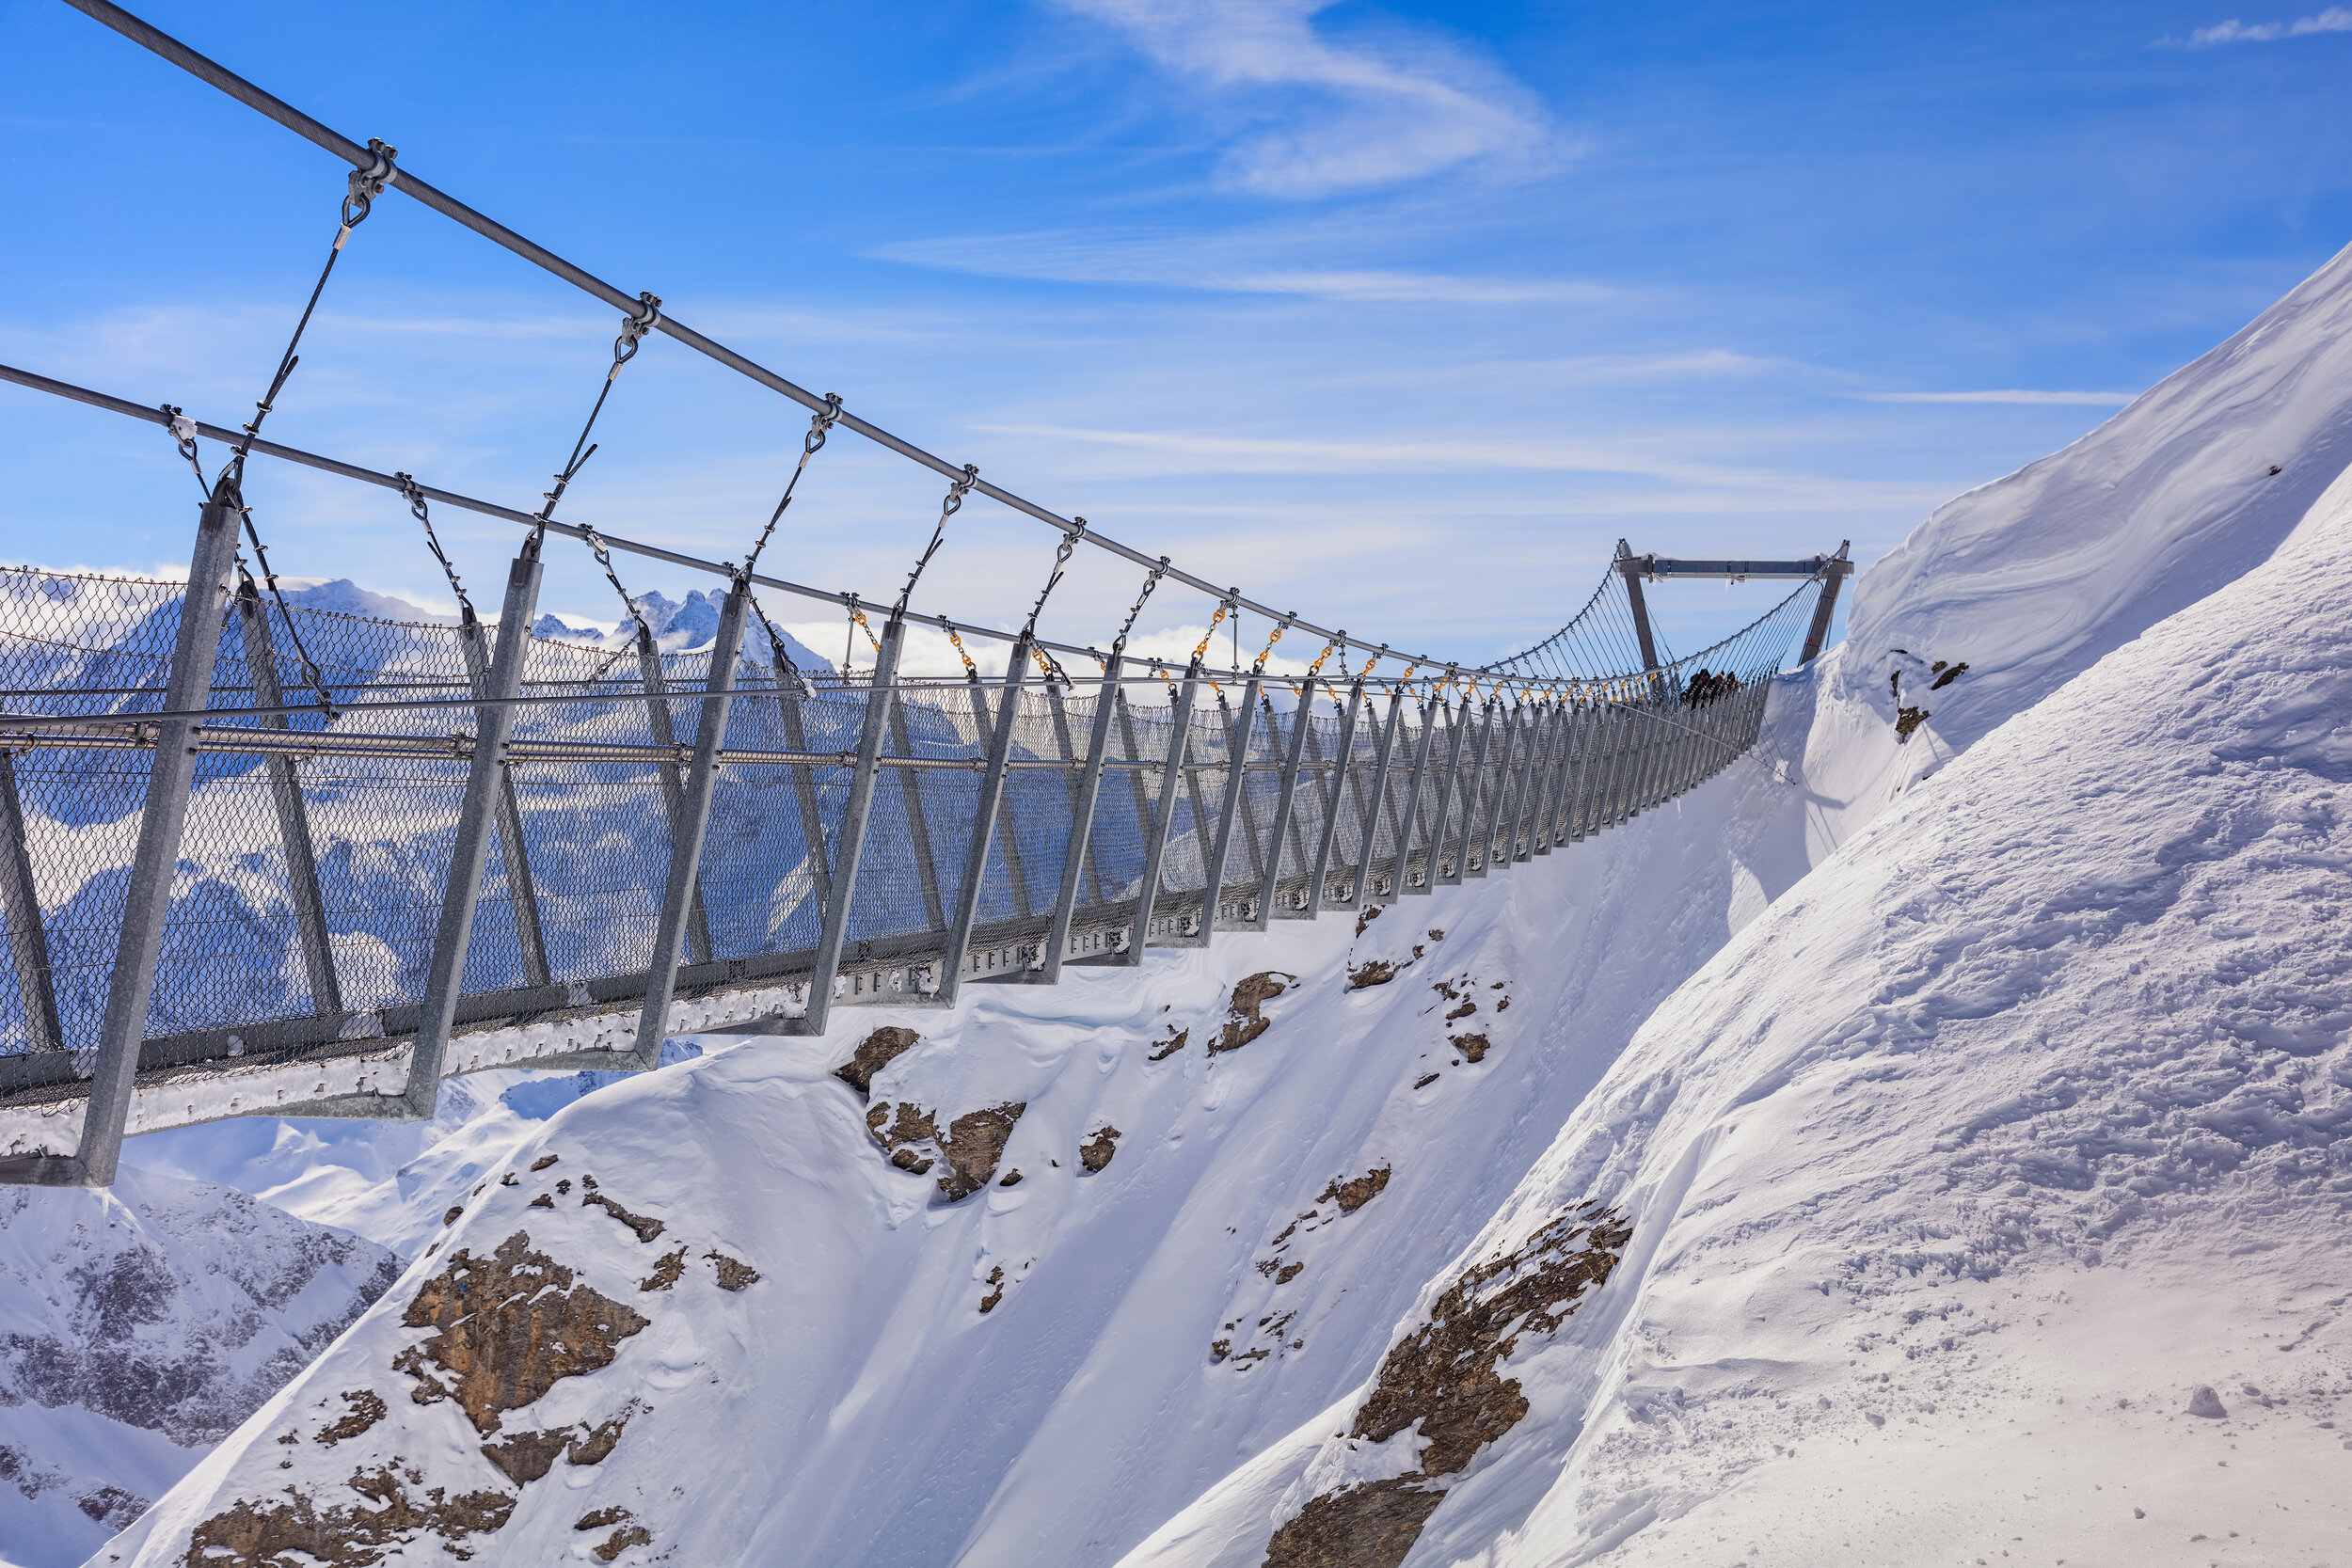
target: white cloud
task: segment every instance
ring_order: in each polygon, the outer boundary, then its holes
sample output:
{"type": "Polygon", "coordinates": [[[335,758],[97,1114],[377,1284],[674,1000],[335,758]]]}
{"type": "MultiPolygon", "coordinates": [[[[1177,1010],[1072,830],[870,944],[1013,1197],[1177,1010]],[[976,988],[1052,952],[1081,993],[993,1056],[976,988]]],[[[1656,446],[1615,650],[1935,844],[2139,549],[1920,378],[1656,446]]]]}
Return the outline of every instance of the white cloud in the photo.
{"type": "Polygon", "coordinates": [[[1859,394],[1861,401],[1899,404],[1965,404],[2121,406],[2131,403],[2137,393],[2080,390],[1996,389],[1991,390],[1931,392],[1896,392],[1859,394]]]}
{"type": "Polygon", "coordinates": [[[1353,302],[1506,304],[1593,304],[1619,298],[1622,291],[1578,279],[1486,277],[1374,268],[1340,268],[1287,265],[1264,260],[1264,249],[1296,249],[1295,243],[1267,243],[1249,236],[1172,237],[1135,232],[1092,233],[1068,230],[897,242],[876,248],[878,258],[921,266],[993,277],[1066,282],[1127,283],[1228,293],[1311,297],[1353,302]]]}
{"type": "Polygon", "coordinates": [[[2169,38],[2158,40],[2161,45],[2193,48],[2208,48],[2241,42],[2265,42],[2328,33],[2352,33],[2352,8],[2331,7],[2318,14],[2284,23],[2277,22],[2248,24],[2234,18],[2193,32],[2185,41],[2169,38]]]}
{"type": "Polygon", "coordinates": [[[1316,30],[1313,19],[1334,0],[1057,0],[1063,7],[1118,28],[1161,67],[1209,87],[1219,108],[1247,124],[1228,151],[1224,175],[1230,183],[1267,196],[1311,198],[1418,179],[1475,161],[1529,162],[1540,159],[1555,140],[1548,118],[1523,85],[1430,33],[1357,35],[1343,42],[1316,30]]]}

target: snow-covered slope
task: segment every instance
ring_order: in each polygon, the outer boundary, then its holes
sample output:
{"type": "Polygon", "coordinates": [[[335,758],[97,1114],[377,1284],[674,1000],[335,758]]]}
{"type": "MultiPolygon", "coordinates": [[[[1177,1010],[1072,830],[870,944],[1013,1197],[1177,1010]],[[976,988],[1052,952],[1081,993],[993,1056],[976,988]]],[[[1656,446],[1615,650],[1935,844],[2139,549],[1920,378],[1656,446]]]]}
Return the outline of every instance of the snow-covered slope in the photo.
{"type": "Polygon", "coordinates": [[[235,1191],[127,1168],[113,1190],[0,1189],[0,1556],[40,1568],[79,1561],[174,1482],[387,1289],[399,1270],[393,1255],[355,1236],[306,1223],[235,1191]]]}
{"type": "Polygon", "coordinates": [[[1168,1528],[1134,1563],[1414,1563],[1938,1562],[2018,1555],[2031,1560],[2301,1564],[2352,1541],[2352,895],[2349,891],[2352,689],[2352,476],[2343,480],[2272,561],[2120,649],[1885,813],[1661,1007],[1464,1261],[1473,1267],[1597,1205],[1618,1259],[1556,1335],[1477,1318],[1484,1280],[1454,1300],[1441,1275],[1367,1392],[1168,1528]],[[1406,1413],[1441,1437],[1483,1399],[1486,1440],[1383,1488],[1361,1456],[1406,1413]],[[1486,1374],[1400,1391],[1433,1305],[1487,1353],[1458,1363],[1486,1374]],[[1395,1520],[1401,1495],[1437,1504],[1410,1554],[1364,1545],[1395,1520]]]}
{"type": "MultiPolygon", "coordinates": [[[[2200,795],[2224,824],[2142,876],[2133,820],[2170,820],[2137,792],[2172,768],[2202,789],[2212,711],[2173,705],[2177,748],[2133,717],[2188,673],[2169,666],[2098,686],[2135,638],[2268,556],[2341,461],[2352,365],[2333,343],[2352,290],[2343,257],[2272,314],[2066,452],[1947,506],[1858,594],[1854,640],[1778,689],[1760,758],[1622,831],[1497,879],[1407,901],[1359,930],[1340,918],[1031,990],[979,987],[954,1015],[849,1013],[826,1041],[757,1040],[583,1100],[484,1173],[435,1251],[317,1364],[97,1561],[180,1562],[195,1539],[233,1563],[326,1527],[374,1534],[362,1560],[437,1560],[445,1542],[524,1561],[609,1547],[611,1561],[1112,1562],[1171,1518],[1137,1562],[1262,1561],[1277,1519],[1385,1481],[1383,1529],[1422,1523],[1413,1473],[1453,1460],[1417,1559],[1549,1561],[1607,1547],[1597,1518],[1670,1560],[1837,1560],[1821,1539],[1771,1548],[1701,1535],[1694,1497],[1740,1498],[1742,1455],[1831,1462],[1795,1402],[1849,1315],[1933,1359],[1988,1344],[2056,1346],[2065,1312],[2001,1307],[2001,1331],[1931,1351],[1922,1325],[1871,1315],[1957,1248],[1920,1229],[1896,1248],[1879,1220],[2043,1178],[2039,1166],[1870,1210],[1868,1193],[1977,1152],[2024,1149],[2030,1120],[1993,1121],[1944,1154],[1901,1139],[2025,1061],[2096,1076],[2113,1000],[2085,957],[2164,927],[2158,959],[2200,950],[2168,882],[2268,865],[2231,835],[2239,795],[2200,795]],[[1641,1397],[1647,1357],[1680,1364],[1642,1327],[1688,1281],[1690,1335],[1750,1336],[1677,1389],[1732,1428],[1645,1456],[1632,1441],[1670,1430],[1673,1394],[1641,1397]],[[2101,795],[2079,781],[2102,757],[1978,741],[2074,679],[2118,713],[2068,708],[2058,732],[2132,760],[2101,795]],[[2042,807],[2028,784],[2072,778],[2081,821],[1946,819],[1981,799],[2042,807]],[[1854,1283],[1829,1248],[1784,1259],[1770,1232],[1857,1215],[1854,1283]],[[1972,944],[2014,955],[2031,980],[2016,999],[1960,983],[1972,944]],[[1984,906],[1971,887],[2041,866],[2076,892],[1984,906]],[[894,1026],[924,1037],[853,1088],[833,1071],[894,1026]],[[1460,1349],[1479,1374],[1443,1433],[1414,1407],[1444,1394],[1460,1349]],[[2033,1015],[2026,1045],[1994,1037],[2042,996],[2091,1000],[2095,1011],[2033,1015]],[[1883,1022],[1884,1038],[1804,1033],[1836,1007],[1883,1022]],[[1754,1325],[1716,1259],[1756,1271],[1766,1322],[1754,1325]],[[547,1312],[568,1358],[506,1354],[547,1312]],[[1945,1072],[1932,1031],[1966,1026],[1976,1056],[1945,1072]],[[2216,466],[2256,445],[2272,454],[2244,483],[2216,466]],[[1637,1026],[1732,941],[1613,1069],[1637,1026]],[[1898,708],[1934,710],[1902,741],[1898,708]],[[2037,934],[1999,946],[2004,918],[2037,934]]],[[[1956,1423],[1941,1468],[1882,1448],[1883,1463],[1995,1514],[1975,1474],[2021,1480],[1956,1423]]],[[[2187,1047],[2145,1069],[2155,1120],[2229,1085],[2187,1047]]],[[[2004,1242],[2007,1210],[1984,1210],[1999,1286],[2067,1239],[2004,1242]]],[[[1899,1430],[1903,1359],[1873,1404],[1845,1437],[1899,1430]]],[[[2192,1201],[2217,1230],[2237,1198],[2224,1186],[2192,1201]]],[[[2109,1154],[2075,1140],[2088,1192],[2109,1154]]],[[[2136,1220],[2100,1245],[2137,1257],[2136,1220]]],[[[2076,1251],[2071,1311],[2091,1299],[2076,1251]]]]}

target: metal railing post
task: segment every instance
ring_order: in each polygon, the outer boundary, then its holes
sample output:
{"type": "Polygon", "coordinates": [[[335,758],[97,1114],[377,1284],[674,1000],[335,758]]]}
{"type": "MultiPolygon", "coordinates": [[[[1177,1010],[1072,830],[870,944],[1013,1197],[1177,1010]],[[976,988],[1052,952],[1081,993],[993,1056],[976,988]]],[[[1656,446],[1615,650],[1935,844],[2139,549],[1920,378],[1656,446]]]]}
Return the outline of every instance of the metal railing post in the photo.
{"type": "Polygon", "coordinates": [[[691,762],[683,786],[679,827],[675,831],[663,901],[630,1066],[643,1071],[658,1068],[691,913],[697,908],[699,871],[736,679],[749,597],[748,585],[739,578],[723,602],[710,654],[691,762]]]}
{"type": "MultiPolygon", "coordinates": [[[[537,988],[553,983],[547,953],[541,911],[529,860],[518,800],[511,767],[500,770],[497,804],[497,829],[527,984],[537,988]]],[[[457,633],[471,689],[477,698],[485,695],[489,662],[484,629],[468,606],[457,633]]]]}
{"type": "MultiPolygon", "coordinates": [[[[262,761],[287,867],[288,887],[315,1016],[339,1015],[343,1009],[324,914],[314,847],[294,757],[273,754],[262,761]]],[[[249,578],[234,595],[255,707],[278,707],[283,704],[264,609],[249,578]]],[[[287,732],[291,727],[287,715],[278,713],[261,721],[264,727],[287,732]]]]}
{"type": "Polygon", "coordinates": [[[1641,748],[1644,736],[1632,702],[1627,699],[1612,709],[1618,730],[1616,752],[1607,826],[1614,827],[1629,820],[1634,811],[1634,790],[1641,756],[1641,748]]]}
{"type": "Polygon", "coordinates": [[[1534,728],[1537,714],[1523,703],[1515,703],[1506,717],[1502,763],[1498,777],[1493,813],[1485,842],[1486,869],[1490,871],[1499,863],[1506,867],[1516,862],[1524,778],[1534,756],[1534,728]]]}
{"type": "MultiPolygon", "coordinates": [[[[105,1187],[113,1182],[135,1088],[147,1017],[194,780],[196,719],[158,721],[152,757],[79,1147],[63,1175],[68,1181],[105,1187]]],[[[221,636],[242,500],[225,479],[201,513],[162,711],[199,712],[207,705],[221,636]]]]}
{"type": "MultiPolygon", "coordinates": [[[[1006,774],[1028,658],[1028,642],[1025,636],[1015,642],[1000,689],[994,725],[989,739],[985,769],[979,784],[957,905],[943,956],[935,997],[942,1006],[951,1005],[956,999],[983,888],[996,816],[1004,801],[1006,774]]],[[[977,685],[973,687],[975,711],[985,716],[985,702],[977,685]]],[[[1020,872],[1009,854],[1008,870],[1017,883],[1020,872]]]]}
{"type": "MultiPolygon", "coordinates": [[[[1235,879],[1252,887],[1263,879],[1266,869],[1265,856],[1277,850],[1272,836],[1262,832],[1257,809],[1259,792],[1249,789],[1246,783],[1237,806],[1238,838],[1248,854],[1248,877],[1235,879]]],[[[1278,749],[1280,737],[1269,698],[1262,692],[1254,711],[1239,726],[1245,731],[1246,744],[1255,746],[1254,733],[1263,720],[1269,749],[1278,749]]],[[[1228,928],[1236,929],[1263,929],[1254,917],[1246,914],[1228,928]]]]}
{"type": "Polygon", "coordinates": [[[1502,731],[1500,745],[1482,736],[1479,765],[1473,775],[1472,786],[1465,806],[1465,838],[1463,850],[1457,862],[1457,880],[1471,876],[1483,879],[1488,874],[1494,856],[1494,840],[1508,794],[1518,727],[1518,709],[1501,709],[1500,699],[1490,700],[1486,729],[1490,735],[1499,718],[1502,731]],[[1470,865],[1471,843],[1475,842],[1479,850],[1476,867],[1470,865]]]}
{"type": "MultiPolygon", "coordinates": [[[[1393,750],[1406,699],[1406,693],[1400,689],[1391,691],[1391,708],[1376,743],[1372,788],[1364,805],[1361,836],[1359,847],[1354,886],[1349,899],[1340,907],[1362,911],[1374,898],[1371,877],[1380,817],[1388,808],[1388,784],[1391,773],[1393,750]]],[[[1402,879],[1402,853],[1399,849],[1399,870],[1391,886],[1402,879]]]]}
{"type": "MultiPolygon", "coordinates": [[[[1062,685],[1049,678],[1044,685],[1060,759],[1066,763],[1078,765],[1082,760],[1073,738],[1062,685]]],[[[1098,902],[1104,895],[1104,881],[1097,850],[1092,839],[1089,821],[1088,833],[1079,842],[1084,849],[1087,867],[1098,902]]],[[[1085,783],[1077,772],[1067,774],[1069,805],[1073,822],[1079,815],[1078,808],[1085,783]]],[[[1105,746],[1108,733],[1104,730],[1105,746]]]]}
{"type": "Polygon", "coordinates": [[[1189,671],[1171,711],[1171,740],[1162,782],[1156,816],[1145,835],[1146,848],[1125,962],[1140,966],[1148,943],[1163,862],[1183,776],[1190,719],[1200,676],[1189,671]]]}
{"type": "MultiPolygon", "coordinates": [[[[1032,912],[1023,856],[1013,827],[1009,791],[999,795],[999,808],[1008,819],[1003,847],[1009,891],[1016,917],[1026,919],[1032,912]]],[[[976,738],[992,737],[1002,725],[993,722],[984,686],[976,680],[967,683],[976,722],[976,738]]],[[[1016,720],[1018,716],[1017,685],[1012,685],[1012,671],[1008,671],[1008,689],[1000,695],[999,704],[1009,705],[1016,720]]],[[[1017,643],[1013,652],[1025,657],[1021,644],[1017,643]]],[[[994,816],[991,816],[990,833],[994,834],[994,816]]],[[[1006,729],[1007,746],[1010,744],[1010,731],[1006,729]]]]}
{"type": "MultiPolygon", "coordinates": [[[[1136,819],[1138,844],[1148,846],[1152,836],[1152,808],[1145,782],[1145,768],[1132,766],[1125,770],[1136,819]]],[[[1117,717],[1126,759],[1130,763],[1140,763],[1143,759],[1135,727],[1132,704],[1127,700],[1123,684],[1117,689],[1116,702],[1117,717]]],[[[1170,689],[1171,711],[1176,697],[1170,689]]]]}
{"type": "MultiPolygon", "coordinates": [[[[901,788],[919,887],[925,903],[929,929],[945,930],[948,922],[937,877],[936,864],[921,787],[921,778],[926,769],[904,768],[896,769],[901,788]]],[[[901,758],[914,755],[904,699],[895,696],[889,704],[889,731],[894,751],[901,758]]]]}
{"type": "Polygon", "coordinates": [[[1344,811],[1348,796],[1347,785],[1353,770],[1354,737],[1366,693],[1360,678],[1352,685],[1335,751],[1331,785],[1311,863],[1307,902],[1297,915],[1307,919],[1316,918],[1327,897],[1327,874],[1341,814],[1344,811]]]}
{"type": "Polygon", "coordinates": [[[1310,709],[1318,679],[1312,674],[1304,677],[1293,713],[1293,731],[1279,790],[1275,815],[1267,835],[1267,853],[1251,928],[1258,931],[1267,930],[1282,860],[1282,842],[1289,833],[1293,817],[1296,788],[1311,725],[1310,709]]]}
{"type": "Polygon", "coordinates": [[[1262,678],[1253,674],[1248,681],[1237,711],[1227,728],[1227,775],[1212,850],[1204,868],[1200,940],[1206,946],[1214,933],[1220,906],[1224,874],[1229,860],[1235,824],[1242,813],[1247,762],[1256,723],[1262,678]]]}
{"type": "Polygon", "coordinates": [[[1557,761],[1560,710],[1557,701],[1547,696],[1537,706],[1535,725],[1531,739],[1529,763],[1512,826],[1511,852],[1514,864],[1531,860],[1537,851],[1552,772],[1557,761]]]}
{"type": "MultiPolygon", "coordinates": [[[[830,875],[821,809],[811,767],[796,764],[788,768],[803,828],[805,863],[811,875],[811,896],[821,911],[830,894],[830,875]]],[[[787,747],[797,753],[808,752],[801,696],[795,691],[787,689],[785,668],[779,660],[771,666],[776,683],[780,721],[787,747]]]]}
{"type": "Polygon", "coordinates": [[[1611,819],[1618,749],[1621,741],[1622,715],[1613,696],[1598,702],[1594,712],[1595,727],[1584,791],[1588,797],[1584,825],[1584,836],[1591,836],[1607,828],[1611,819]]]}
{"type": "MultiPolygon", "coordinates": [[[[678,748],[672,714],[666,697],[666,679],[656,644],[641,625],[637,639],[637,649],[646,698],[649,731],[654,743],[672,754],[672,759],[657,764],[674,844],[678,841],[683,830],[684,797],[683,783],[675,753],[678,748]]],[[[693,893],[688,935],[691,961],[699,964],[710,962],[710,937],[699,886],[693,893]]]]}
{"type": "Polygon", "coordinates": [[[821,1035],[826,1027],[855,893],[880,755],[893,704],[892,685],[904,636],[903,621],[894,618],[886,623],[880,641],[834,861],[832,885],[826,905],[823,930],[814,960],[804,1011],[798,1032],[804,1035],[821,1035]]]}
{"type": "Polygon", "coordinates": [[[1579,695],[1563,703],[1563,734],[1557,777],[1553,783],[1550,818],[1546,827],[1544,853],[1581,837],[1581,817],[1583,776],[1586,769],[1590,705],[1579,695]]]}
{"type": "Polygon", "coordinates": [[[1482,751],[1485,729],[1473,713],[1466,694],[1449,739],[1448,757],[1442,773],[1430,838],[1427,870],[1421,892],[1433,893],[1436,886],[1458,884],[1467,848],[1467,819],[1464,839],[1456,849],[1451,873],[1441,872],[1442,858],[1452,822],[1453,804],[1460,783],[1463,761],[1473,727],[1480,730],[1482,751]]]}
{"type": "MultiPolygon", "coordinates": [[[[1035,972],[1039,983],[1056,983],[1068,947],[1071,926],[1086,864],[1095,860],[1091,826],[1099,793],[1112,723],[1119,708],[1120,676],[1123,659],[1116,651],[1108,659],[1097,700],[1085,764],[1072,803],[1072,824],[1065,853],[1061,883],[1041,970],[1035,972]]],[[[1094,869],[1098,898],[1102,894],[1099,864],[1094,869]]]]}
{"type": "Polygon", "coordinates": [[[37,879],[32,863],[12,753],[0,749],[0,918],[6,918],[19,998],[24,1021],[28,1052],[53,1051],[63,1048],[64,1038],[56,1003],[37,879]]]}
{"type": "Polygon", "coordinates": [[[511,565],[484,704],[476,709],[476,736],[453,845],[405,1085],[396,1102],[400,1119],[430,1119],[435,1111],[477,907],[497,800],[506,768],[503,753],[516,710],[510,701],[520,690],[542,574],[539,535],[534,531],[511,565]]]}
{"type": "MultiPolygon", "coordinates": [[[[1428,774],[1439,716],[1445,711],[1441,700],[1434,697],[1421,705],[1422,732],[1408,781],[1404,810],[1395,831],[1397,865],[1390,895],[1382,902],[1391,902],[1414,891],[1408,883],[1408,864],[1412,840],[1420,833],[1420,806],[1428,774]]],[[[1433,839],[1425,853],[1424,881],[1419,892],[1427,894],[1437,872],[1438,847],[1433,839]]]]}

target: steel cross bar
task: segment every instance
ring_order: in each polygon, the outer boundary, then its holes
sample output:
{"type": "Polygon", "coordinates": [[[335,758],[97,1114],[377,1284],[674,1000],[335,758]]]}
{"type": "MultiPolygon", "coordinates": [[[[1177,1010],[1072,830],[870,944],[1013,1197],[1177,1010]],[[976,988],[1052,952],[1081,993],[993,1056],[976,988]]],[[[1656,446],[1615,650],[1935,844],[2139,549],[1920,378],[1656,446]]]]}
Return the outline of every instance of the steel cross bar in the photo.
{"type": "Polygon", "coordinates": [[[1355,734],[1364,701],[1364,683],[1359,679],[1353,683],[1335,748],[1336,765],[1311,864],[1307,900],[1301,913],[1304,918],[1314,919],[1327,900],[1328,868],[1340,817],[1348,797],[1347,785],[1353,771],[1355,734]]]}
{"type": "Polygon", "coordinates": [[[1171,740],[1155,819],[1149,824],[1145,837],[1146,850],[1125,961],[1131,965],[1140,965],[1148,943],[1161,872],[1180,785],[1191,716],[1200,676],[1189,672],[1171,711],[1171,740]]]}
{"type": "Polygon", "coordinates": [[[894,617],[884,624],[843,817],[820,942],[813,961],[804,1010],[798,1033],[820,1036],[826,1028],[858,879],[877,768],[894,697],[892,683],[903,641],[904,622],[894,617]]]}
{"type": "MultiPolygon", "coordinates": [[[[324,913],[313,842],[295,758],[280,754],[262,759],[286,863],[287,882],[314,1015],[334,1015],[344,1010],[324,913]]],[[[259,594],[248,578],[235,595],[247,669],[258,703],[277,706],[281,701],[274,651],[259,594]]],[[[268,726],[283,731],[290,729],[290,720],[279,715],[268,726]]]]}
{"type": "MultiPolygon", "coordinates": [[[[494,703],[478,709],[476,737],[451,855],[405,1085],[397,1101],[399,1119],[430,1119],[434,1115],[476,911],[497,799],[507,762],[504,752],[516,708],[494,703]]],[[[521,683],[543,571],[538,536],[532,535],[511,565],[485,694],[493,698],[514,695],[521,683]]]]}
{"type": "Polygon", "coordinates": [[[1652,578],[1689,577],[1711,578],[1786,578],[1807,579],[1828,573],[1840,578],[1853,570],[1853,563],[1836,555],[1820,556],[1795,561],[1726,561],[1675,560],[1649,555],[1629,558],[1642,576],[1652,578]]]}
{"type": "Polygon", "coordinates": [[[699,875],[747,612],[749,590],[739,581],[724,599],[711,649],[694,750],[673,822],[672,849],[663,899],[633,1052],[627,1054],[627,1065],[644,1071],[659,1067],[670,1006],[690,926],[701,933],[703,956],[696,962],[708,963],[708,932],[701,918],[703,911],[699,875]]]}
{"type": "MultiPolygon", "coordinates": [[[[108,0],[65,0],[70,5],[358,168],[370,170],[378,163],[374,153],[108,0]]],[[[641,300],[431,185],[405,166],[393,169],[385,182],[625,314],[635,316],[644,309],[641,300]]],[[[834,411],[834,422],[951,480],[965,481],[967,471],[804,389],[740,354],[664,315],[657,317],[656,330],[813,411],[834,411]]],[[[982,479],[968,483],[980,494],[1141,566],[1155,569],[1200,592],[1329,641],[1339,634],[1238,594],[1073,521],[982,479]]]]}
{"type": "MultiPolygon", "coordinates": [[[[986,769],[980,782],[956,908],[941,963],[935,998],[941,1006],[952,1005],[956,998],[980,901],[998,812],[1004,801],[1006,774],[1028,658],[1026,645],[1017,643],[1001,685],[993,735],[989,736],[986,769]]],[[[974,710],[986,721],[987,708],[978,685],[973,687],[974,710]]],[[[1007,873],[1017,879],[1020,874],[1008,839],[1007,873]]],[[[1027,914],[1025,898],[1019,900],[1021,914],[1027,914]]]]}
{"type": "Polygon", "coordinates": [[[1302,683],[1293,713],[1293,730],[1272,824],[1267,836],[1268,847],[1254,914],[1249,923],[1250,928],[1261,932],[1267,928],[1282,859],[1282,845],[1292,824],[1297,782],[1311,724],[1310,709],[1318,679],[1309,674],[1302,683]]]}
{"type": "MultiPolygon", "coordinates": [[[[1042,966],[1034,975],[1041,983],[1056,983],[1065,956],[1083,869],[1094,855],[1091,830],[1112,724],[1120,705],[1119,667],[1124,660],[1115,652],[1108,659],[1097,699],[1085,766],[1072,805],[1072,820],[1056,909],[1046,940],[1042,966]]],[[[1099,896],[1101,878],[1098,864],[1095,873],[1099,896]]]]}

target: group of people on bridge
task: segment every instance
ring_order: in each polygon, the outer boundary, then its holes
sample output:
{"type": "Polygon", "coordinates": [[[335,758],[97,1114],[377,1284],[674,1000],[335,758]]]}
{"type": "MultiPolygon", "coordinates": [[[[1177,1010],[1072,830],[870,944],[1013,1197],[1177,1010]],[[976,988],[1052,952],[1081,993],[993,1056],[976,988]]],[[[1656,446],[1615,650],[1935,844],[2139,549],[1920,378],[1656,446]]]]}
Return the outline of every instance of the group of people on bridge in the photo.
{"type": "Polygon", "coordinates": [[[1737,674],[1729,672],[1711,673],[1702,666],[1686,683],[1683,694],[1684,705],[1694,707],[1736,692],[1742,689],[1743,684],[1737,674]]]}

